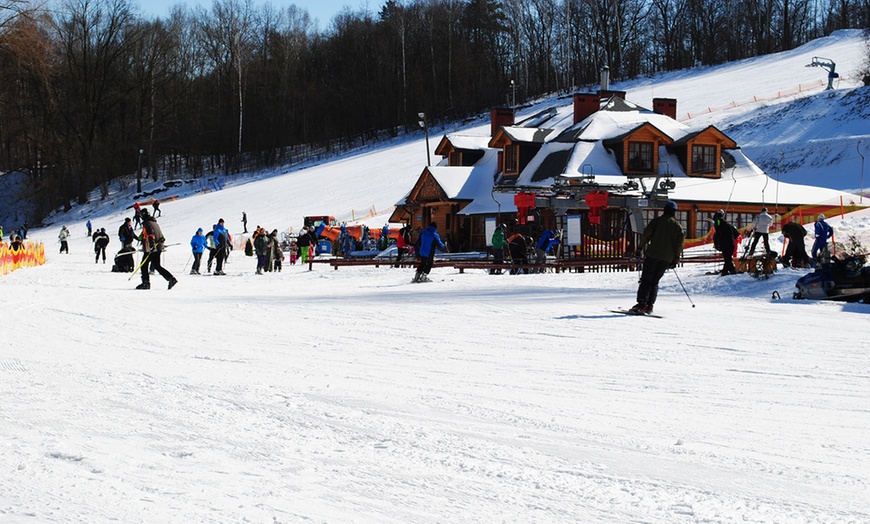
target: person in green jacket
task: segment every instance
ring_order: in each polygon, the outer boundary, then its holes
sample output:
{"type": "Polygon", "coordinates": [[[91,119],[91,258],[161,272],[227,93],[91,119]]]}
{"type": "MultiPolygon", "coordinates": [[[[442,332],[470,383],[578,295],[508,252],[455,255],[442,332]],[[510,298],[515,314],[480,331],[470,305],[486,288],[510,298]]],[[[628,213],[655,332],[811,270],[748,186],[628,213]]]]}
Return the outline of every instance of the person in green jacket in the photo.
{"type": "Polygon", "coordinates": [[[637,304],[628,311],[634,314],[651,314],[657,297],[658,287],[659,282],[667,269],[676,267],[682,253],[685,235],[682,227],[675,218],[677,207],[676,202],[669,201],[665,204],[662,214],[652,220],[644,230],[638,247],[638,251],[646,250],[637,296],[637,304]]]}
{"type": "MultiPolygon", "coordinates": [[[[505,224],[500,224],[496,229],[492,237],[493,258],[493,262],[496,266],[504,263],[504,250],[506,243],[505,229],[506,229],[505,224]]],[[[502,268],[491,269],[490,274],[502,274],[502,268]]]]}

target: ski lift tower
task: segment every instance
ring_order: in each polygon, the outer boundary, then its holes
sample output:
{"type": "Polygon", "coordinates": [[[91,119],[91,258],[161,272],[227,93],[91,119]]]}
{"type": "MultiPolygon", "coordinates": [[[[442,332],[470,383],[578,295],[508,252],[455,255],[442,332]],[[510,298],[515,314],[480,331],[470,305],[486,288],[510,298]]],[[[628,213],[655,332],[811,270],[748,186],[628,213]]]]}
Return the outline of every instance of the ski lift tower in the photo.
{"type": "Polygon", "coordinates": [[[833,81],[839,77],[839,74],[835,72],[836,64],[830,59],[819,57],[813,57],[811,63],[805,67],[822,67],[828,71],[828,85],[826,90],[830,90],[834,89],[833,85],[833,81]]]}

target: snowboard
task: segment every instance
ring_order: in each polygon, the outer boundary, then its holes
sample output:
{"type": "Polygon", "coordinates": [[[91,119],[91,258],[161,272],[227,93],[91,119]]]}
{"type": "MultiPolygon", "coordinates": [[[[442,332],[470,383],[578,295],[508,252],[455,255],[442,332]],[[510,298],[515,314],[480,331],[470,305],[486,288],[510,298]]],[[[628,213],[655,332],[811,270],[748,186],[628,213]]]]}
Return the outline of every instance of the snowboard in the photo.
{"type": "Polygon", "coordinates": [[[633,313],[628,310],[624,309],[608,309],[609,312],[621,314],[629,316],[645,317],[658,318],[663,318],[662,316],[655,314],[640,314],[640,315],[633,313]]]}

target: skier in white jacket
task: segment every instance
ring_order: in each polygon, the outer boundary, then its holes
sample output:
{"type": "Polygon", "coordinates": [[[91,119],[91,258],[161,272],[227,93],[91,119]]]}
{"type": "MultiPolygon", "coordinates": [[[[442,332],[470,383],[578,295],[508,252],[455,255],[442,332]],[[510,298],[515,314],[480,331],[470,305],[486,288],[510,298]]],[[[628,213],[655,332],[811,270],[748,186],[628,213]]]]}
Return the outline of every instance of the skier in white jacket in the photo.
{"type": "Polygon", "coordinates": [[[753,219],[753,240],[747,257],[752,255],[760,238],[763,239],[766,254],[772,253],[769,242],[769,230],[773,223],[774,219],[768,212],[766,207],[753,219]]]}

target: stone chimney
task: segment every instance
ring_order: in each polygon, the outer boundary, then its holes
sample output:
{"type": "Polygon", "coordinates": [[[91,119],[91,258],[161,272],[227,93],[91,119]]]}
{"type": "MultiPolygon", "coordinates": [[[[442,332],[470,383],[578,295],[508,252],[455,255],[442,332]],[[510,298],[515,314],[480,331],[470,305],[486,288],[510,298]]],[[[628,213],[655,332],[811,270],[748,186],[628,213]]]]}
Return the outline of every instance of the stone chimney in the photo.
{"type": "Polygon", "coordinates": [[[600,96],[597,94],[579,93],[575,93],[573,97],[573,113],[574,111],[573,123],[575,124],[583,120],[600,109],[600,96]]]}
{"type": "Polygon", "coordinates": [[[669,98],[653,98],[653,111],[660,114],[667,116],[673,119],[676,119],[677,111],[677,100],[669,98]]]}
{"type": "Polygon", "coordinates": [[[499,128],[505,126],[512,126],[514,123],[514,110],[511,108],[496,108],[491,110],[491,136],[494,136],[499,128]]]}

